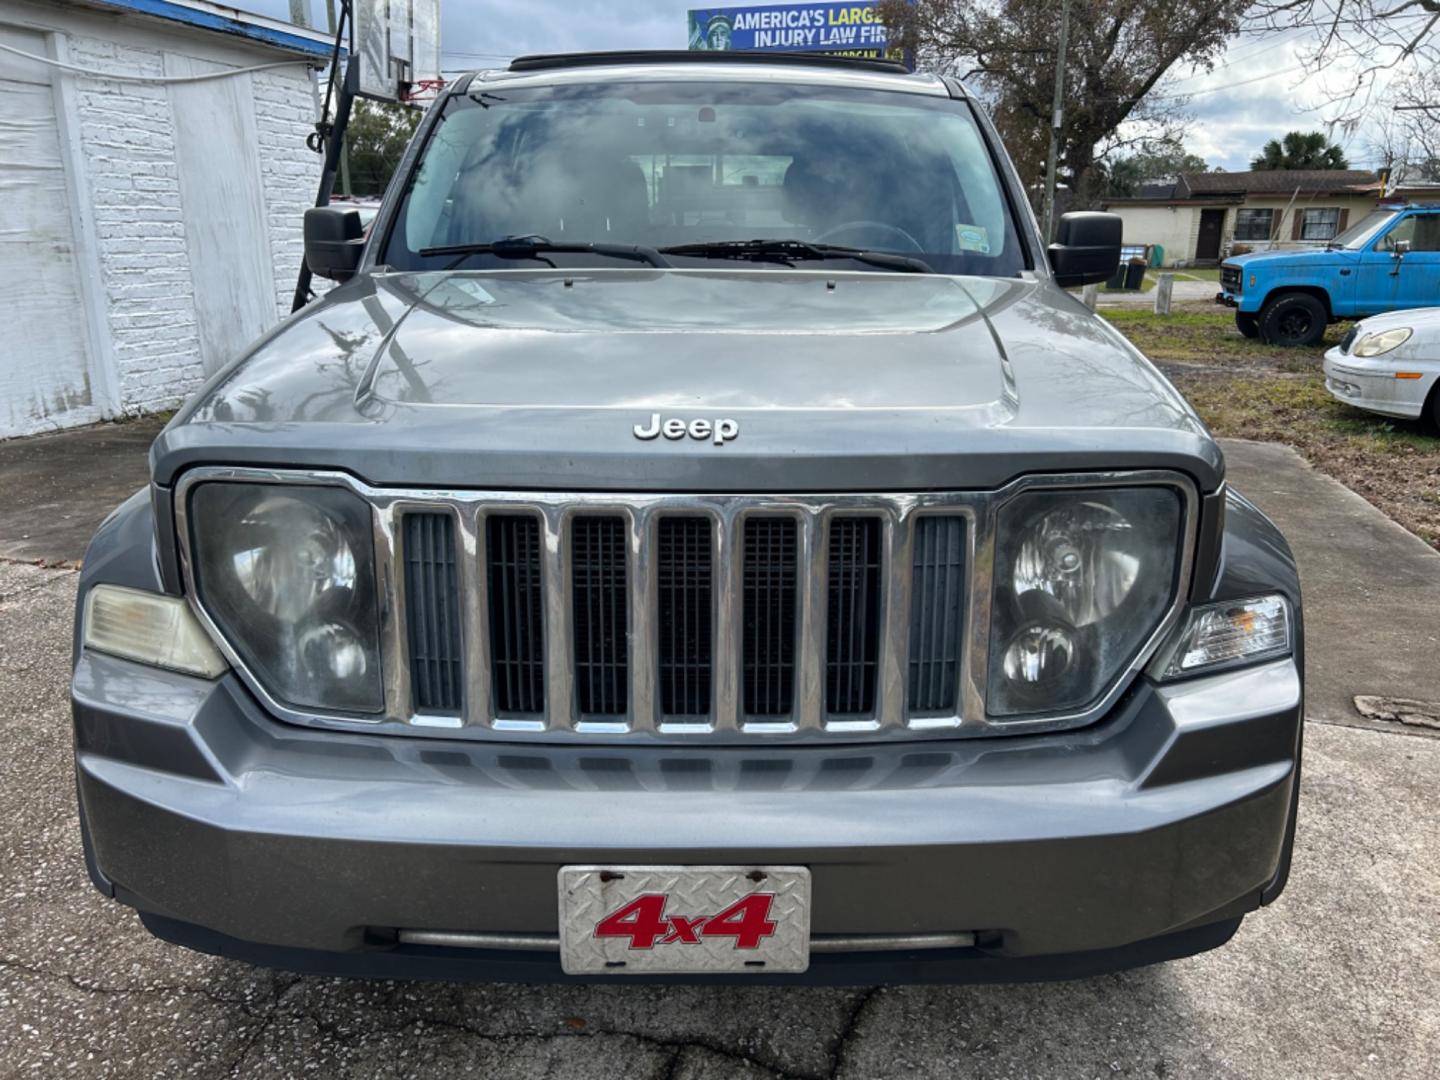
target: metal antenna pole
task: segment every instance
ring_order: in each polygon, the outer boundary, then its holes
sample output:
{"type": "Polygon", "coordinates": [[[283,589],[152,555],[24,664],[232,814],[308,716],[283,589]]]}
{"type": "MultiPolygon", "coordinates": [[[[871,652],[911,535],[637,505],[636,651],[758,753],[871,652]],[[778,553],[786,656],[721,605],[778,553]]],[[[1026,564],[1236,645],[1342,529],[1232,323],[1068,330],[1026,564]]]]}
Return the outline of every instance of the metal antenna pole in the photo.
{"type": "MultiPolygon", "coordinates": [[[[335,117],[325,142],[323,168],[315,205],[321,208],[329,204],[341,158],[341,152],[358,84],[358,68],[351,58],[347,58],[341,88],[337,96],[335,117]]],[[[292,311],[298,311],[308,303],[311,297],[312,272],[302,258],[302,264],[292,304],[292,311]]]]}
{"type": "Polygon", "coordinates": [[[1052,125],[1050,135],[1043,212],[1044,239],[1047,244],[1052,237],[1060,135],[1063,124],[1063,101],[1068,45],[1068,30],[1070,10],[1070,0],[1062,0],[1061,20],[1057,51],[1057,63],[1055,75],[1052,116],[1052,125]]]}

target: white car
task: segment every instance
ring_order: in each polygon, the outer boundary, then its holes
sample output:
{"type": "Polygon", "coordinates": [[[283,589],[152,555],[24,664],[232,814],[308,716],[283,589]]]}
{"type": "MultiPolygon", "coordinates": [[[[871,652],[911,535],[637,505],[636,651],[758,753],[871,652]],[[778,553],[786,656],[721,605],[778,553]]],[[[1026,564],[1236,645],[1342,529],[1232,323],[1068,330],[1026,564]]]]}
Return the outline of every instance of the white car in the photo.
{"type": "Polygon", "coordinates": [[[1440,378],[1440,306],[1384,314],[1359,321],[1340,344],[1326,353],[1323,366],[1328,391],[1340,401],[1365,410],[1389,416],[1412,419],[1425,418],[1440,426],[1440,395],[1433,391],[1440,378]]]}

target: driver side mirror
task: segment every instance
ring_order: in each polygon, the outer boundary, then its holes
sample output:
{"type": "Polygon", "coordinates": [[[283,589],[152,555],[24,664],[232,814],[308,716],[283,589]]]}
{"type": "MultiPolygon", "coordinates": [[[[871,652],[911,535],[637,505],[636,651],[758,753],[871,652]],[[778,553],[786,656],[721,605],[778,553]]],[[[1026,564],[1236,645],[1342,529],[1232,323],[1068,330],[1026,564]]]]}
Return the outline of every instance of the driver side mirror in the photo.
{"type": "Polygon", "coordinates": [[[1064,214],[1059,221],[1055,242],[1049,245],[1048,256],[1054,277],[1061,287],[1072,287],[1102,282],[1113,276],[1119,268],[1123,231],[1123,220],[1119,215],[1093,211],[1078,211],[1064,214]]]}
{"type": "Polygon", "coordinates": [[[344,282],[354,277],[358,269],[364,249],[364,232],[359,213],[352,209],[344,209],[329,206],[307,209],[304,216],[304,254],[306,263],[312,274],[339,282],[344,282]]]}
{"type": "Polygon", "coordinates": [[[1392,249],[1393,256],[1397,259],[1401,259],[1411,251],[1412,247],[1412,241],[1408,240],[1400,240],[1394,242],[1392,249]]]}

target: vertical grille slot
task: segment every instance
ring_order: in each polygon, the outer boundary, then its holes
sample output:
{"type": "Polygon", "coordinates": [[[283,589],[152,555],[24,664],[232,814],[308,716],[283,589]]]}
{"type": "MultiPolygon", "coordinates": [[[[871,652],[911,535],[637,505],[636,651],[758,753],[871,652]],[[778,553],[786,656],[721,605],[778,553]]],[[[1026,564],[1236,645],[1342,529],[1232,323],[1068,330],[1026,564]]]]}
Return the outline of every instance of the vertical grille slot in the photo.
{"type": "Polygon", "coordinates": [[[829,534],[826,678],[826,710],[830,715],[869,714],[874,710],[881,599],[881,521],[873,517],[838,517],[831,520],[829,534]]]}
{"type": "Polygon", "coordinates": [[[627,710],[628,670],[626,544],[627,529],[625,519],[618,517],[583,517],[572,522],[571,551],[573,582],[573,626],[578,704],[581,715],[623,715],[627,710]]]}
{"type": "Polygon", "coordinates": [[[454,521],[449,514],[411,513],[403,516],[403,544],[407,627],[413,706],[418,713],[458,714],[461,710],[463,681],[460,598],[458,586],[454,521]]]}
{"type": "Polygon", "coordinates": [[[913,549],[912,598],[909,644],[909,711],[913,713],[954,712],[961,656],[965,583],[965,519],[957,516],[921,516],[916,521],[913,549]]]}
{"type": "Polygon", "coordinates": [[[760,717],[786,715],[792,711],[795,668],[797,589],[797,524],[792,518],[754,517],[745,520],[743,562],[742,702],[745,715],[760,717]]]}
{"type": "Polygon", "coordinates": [[[708,519],[695,517],[671,517],[658,521],[656,562],[658,582],[658,675],[662,714],[669,716],[705,716],[710,710],[713,661],[712,620],[712,581],[711,524],[708,519]]]}
{"type": "Polygon", "coordinates": [[[534,714],[544,712],[545,661],[540,526],[536,517],[500,514],[486,519],[492,664],[495,705],[500,714],[534,714]]]}

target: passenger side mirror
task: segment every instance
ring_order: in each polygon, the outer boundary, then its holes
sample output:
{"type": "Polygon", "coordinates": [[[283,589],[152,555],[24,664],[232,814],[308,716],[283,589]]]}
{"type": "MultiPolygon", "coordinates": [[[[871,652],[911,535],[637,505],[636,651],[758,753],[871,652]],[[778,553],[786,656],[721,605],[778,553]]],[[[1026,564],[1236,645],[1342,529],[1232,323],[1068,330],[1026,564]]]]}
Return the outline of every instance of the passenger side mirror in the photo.
{"type": "Polygon", "coordinates": [[[1064,214],[1060,218],[1055,242],[1048,247],[1049,260],[1056,282],[1064,288],[1102,282],[1113,276],[1119,268],[1123,230],[1123,218],[1114,214],[1092,211],[1078,211],[1064,214]]]}
{"type": "Polygon", "coordinates": [[[352,209],[342,209],[330,206],[307,209],[304,218],[304,254],[306,263],[312,274],[343,283],[356,275],[362,256],[364,245],[364,231],[359,213],[352,209]]]}

